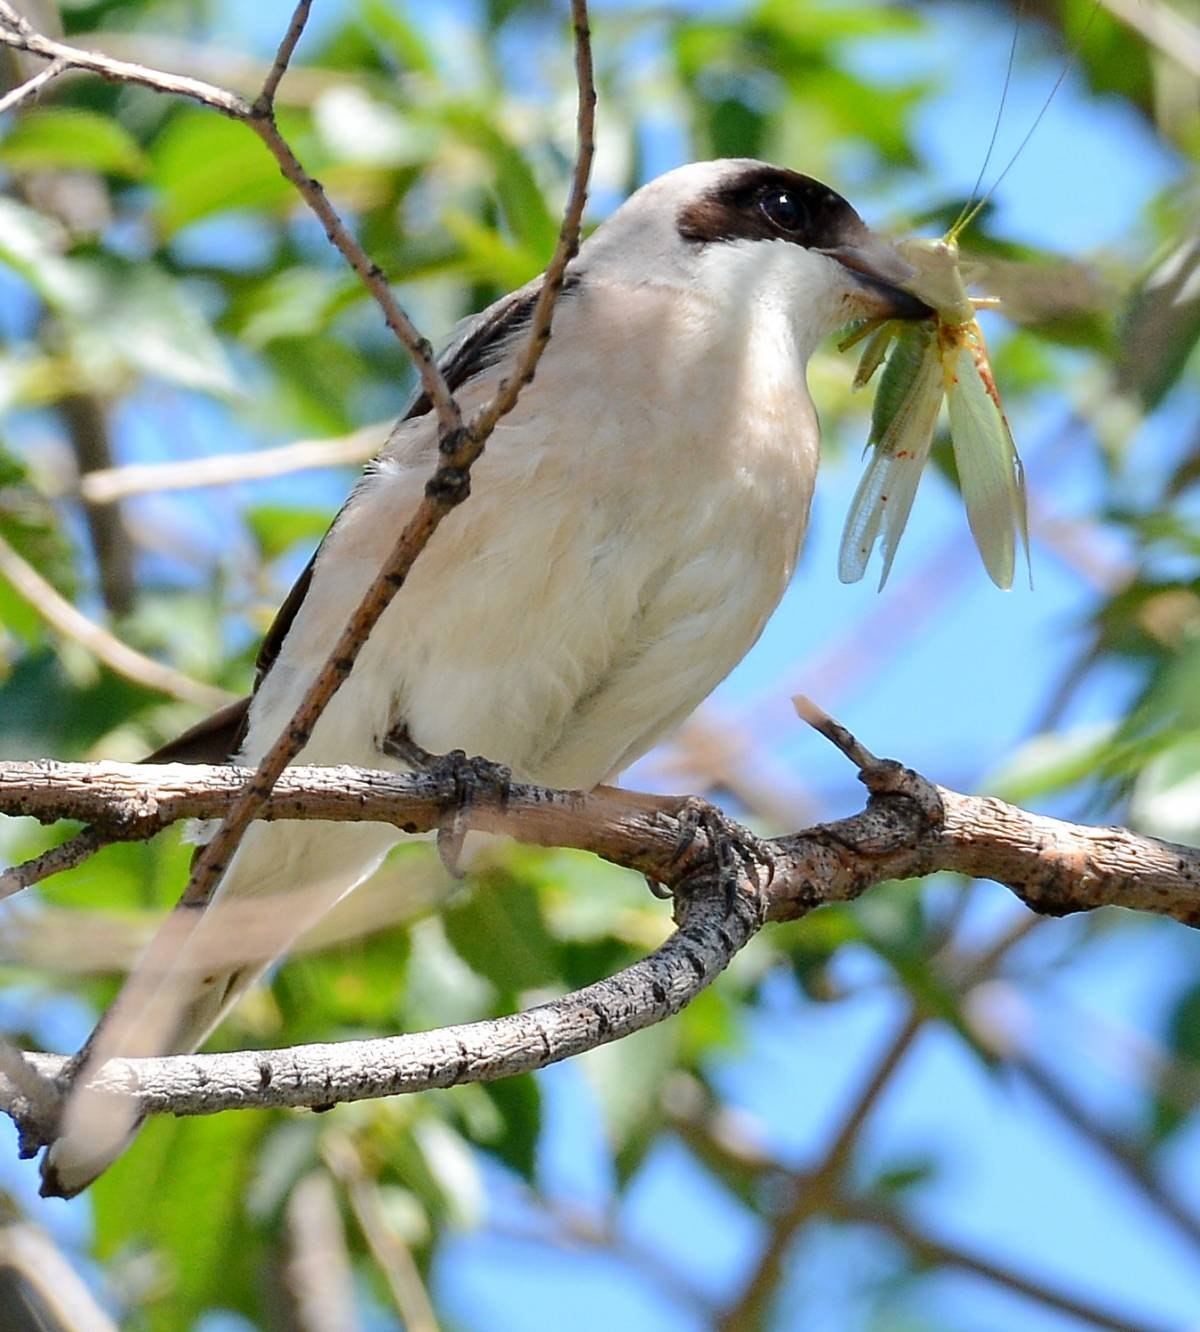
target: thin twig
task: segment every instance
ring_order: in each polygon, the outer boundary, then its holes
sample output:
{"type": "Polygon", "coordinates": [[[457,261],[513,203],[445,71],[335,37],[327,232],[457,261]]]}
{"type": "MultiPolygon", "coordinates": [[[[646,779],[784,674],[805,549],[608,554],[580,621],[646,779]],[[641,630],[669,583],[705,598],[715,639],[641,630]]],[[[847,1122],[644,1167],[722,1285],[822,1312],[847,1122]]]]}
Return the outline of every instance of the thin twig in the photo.
{"type": "Polygon", "coordinates": [[[771,1222],[769,1237],[751,1275],[734,1301],[715,1324],[719,1332],[735,1332],[762,1325],[783,1276],[789,1252],[799,1230],[828,1206],[830,1190],[844,1169],[863,1126],[912,1047],[923,1026],[923,1017],[914,1010],[906,1016],[853,1101],[820,1164],[810,1170],[788,1172],[792,1190],[792,1201],[771,1222]]]}
{"type": "Polygon", "coordinates": [[[110,839],[103,837],[95,828],[87,827],[66,841],[43,852],[20,865],[0,870],[0,900],[11,896],[51,876],[77,867],[109,843],[110,839]]]}
{"type": "Polygon", "coordinates": [[[220,486],[287,475],[306,470],[362,464],[380,450],[390,430],[390,423],[368,425],[348,435],[329,439],[298,441],[277,447],[237,453],[215,455],[175,462],[131,464],[89,471],[79,477],[79,494],[91,505],[107,505],[130,496],[220,486]]]}
{"type": "MultiPolygon", "coordinates": [[[[190,98],[246,125],[255,132],[275,158],[281,170],[322,223],[329,240],[342,253],[380,307],[388,325],[412,359],[436,413],[444,440],[461,431],[461,417],[429,344],[396,301],[381,269],[369,259],[339,217],[318,182],[306,172],[278,128],[270,104],[265,111],[240,96],[204,81],[157,70],[50,39],[38,32],[5,0],[0,0],[0,43],[113,81],[134,83],[162,93],[190,98]]],[[[275,70],[281,57],[287,61],[300,35],[297,31],[291,43],[286,37],[268,76],[277,82],[285,70],[275,70]]],[[[298,8],[288,35],[292,33],[303,6],[298,8]]]]}
{"type": "Polygon", "coordinates": [[[297,1183],[288,1196],[285,1215],[289,1252],[284,1278],[297,1332],[359,1332],[360,1324],[356,1307],[353,1270],[347,1248],[340,1210],[332,1181],[326,1171],[315,1167],[297,1183]]]}
{"type": "MultiPolygon", "coordinates": [[[[110,616],[121,617],[134,608],[136,580],[129,533],[119,508],[98,507],[84,501],[84,514],[88,527],[104,606],[110,616]]],[[[71,448],[79,473],[112,467],[113,454],[106,406],[95,393],[69,393],[57,403],[57,410],[66,425],[71,448]]]]}
{"type": "Polygon", "coordinates": [[[352,1212],[378,1270],[383,1275],[406,1332],[440,1332],[440,1326],[425,1286],[411,1252],[388,1223],[376,1184],[370,1179],[352,1142],[342,1134],[327,1134],[322,1143],[321,1152],[330,1170],[343,1186],[352,1212]]]}
{"type": "Polygon", "coordinates": [[[312,0],[298,0],[289,26],[279,44],[273,63],[266,76],[255,104],[255,112],[260,115],[270,115],[273,111],[276,93],[308,21],[312,0]]]}
{"type": "Polygon", "coordinates": [[[578,99],[576,126],[577,149],[570,189],[555,253],[546,270],[532,314],[526,343],[511,375],[501,383],[491,402],[481,409],[472,421],[468,432],[478,452],[499,421],[513,409],[523,388],[531,382],[549,339],[554,308],[561,291],[567,267],[578,251],[582,222],[595,147],[594,132],[596,95],[586,0],[570,0],[575,37],[575,58],[578,99]]]}
{"type": "Polygon", "coordinates": [[[17,87],[0,97],[0,114],[12,111],[24,101],[34,97],[47,85],[64,72],[68,66],[62,60],[54,60],[42,70],[17,87]]]}
{"type": "Polygon", "coordinates": [[[2,1312],[5,1326],[14,1329],[67,1329],[71,1332],[119,1332],[117,1325],[101,1307],[78,1270],[78,1260],[71,1262],[48,1234],[30,1222],[16,1222],[0,1227],[0,1270],[4,1275],[7,1298],[2,1312]],[[11,1294],[14,1283],[21,1294],[15,1300],[11,1294]],[[22,1298],[27,1291],[34,1299],[22,1298]]]}
{"type": "MultiPolygon", "coordinates": [[[[826,1207],[839,1186],[864,1127],[930,1019],[929,1014],[914,1005],[901,1022],[855,1096],[817,1166],[797,1171],[782,1171],[778,1165],[758,1158],[752,1163],[757,1174],[771,1168],[787,1176],[792,1187],[792,1202],[772,1220],[769,1238],[752,1273],[734,1303],[724,1315],[719,1326],[731,1332],[760,1324],[776,1293],[786,1267],[787,1257],[798,1231],[826,1207]]],[[[962,989],[991,974],[1007,953],[1024,938],[1028,928],[1006,928],[981,948],[961,957],[948,958],[952,981],[962,989]]],[[[714,1138],[710,1127],[708,1147],[722,1157],[729,1154],[728,1146],[714,1138]]]]}
{"type": "Polygon", "coordinates": [[[854,735],[834,719],[808,696],[802,694],[794,696],[792,703],[799,718],[826,738],[862,772],[878,766],[879,760],[856,739],[854,735]]]}
{"type": "MultiPolygon", "coordinates": [[[[348,676],[363,645],[407,577],[413,564],[444,517],[467,497],[470,470],[499,419],[514,406],[522,388],[529,382],[548,341],[552,316],[567,264],[577,251],[592,156],[595,94],[593,85],[585,0],[573,0],[579,85],[579,142],[571,189],[555,255],[547,269],[531,321],[525,349],[512,376],[501,383],[491,403],[482,408],[466,431],[441,436],[442,461],[427,486],[425,497],[339,637],[327,661],[309,687],[287,726],[266,754],[194,864],[182,902],[191,907],[207,903],[249,825],[268,798],[276,781],[308,740],[321,713],[348,676]]],[[[274,127],[270,121],[259,116],[255,125],[274,127]]],[[[276,132],[271,141],[286,149],[276,132]]]]}
{"type": "Polygon", "coordinates": [[[108,80],[138,84],[168,94],[182,96],[201,103],[235,119],[247,120],[251,112],[250,104],[240,97],[214,85],[192,78],[149,69],[139,64],[113,58],[98,52],[83,50],[47,37],[40,33],[5,0],[0,0],[0,43],[75,69],[87,70],[108,80]]]}
{"type": "Polygon", "coordinates": [[[1087,1110],[1049,1068],[1027,1055],[1006,1060],[1008,1066],[1013,1067],[1064,1120],[1114,1164],[1151,1204],[1179,1228],[1194,1247],[1200,1251],[1200,1219],[1157,1177],[1144,1157],[1127,1142],[1110,1131],[1087,1110]]]}
{"type": "Polygon", "coordinates": [[[233,696],[224,690],[200,682],[133,649],[110,632],[87,617],[68,601],[0,535],[0,573],[45,621],[60,635],[80,645],[110,669],[142,686],[208,709],[214,709],[230,701],[233,696]]]}

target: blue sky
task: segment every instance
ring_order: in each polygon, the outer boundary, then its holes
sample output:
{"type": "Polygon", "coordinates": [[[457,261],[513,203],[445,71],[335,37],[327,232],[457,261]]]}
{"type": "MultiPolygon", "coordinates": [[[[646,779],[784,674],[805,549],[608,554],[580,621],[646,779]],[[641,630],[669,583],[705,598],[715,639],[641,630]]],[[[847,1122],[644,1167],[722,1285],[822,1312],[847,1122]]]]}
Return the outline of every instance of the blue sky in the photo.
{"type": "MultiPolygon", "coordinates": [[[[858,807],[853,775],[843,759],[793,719],[788,694],[810,689],[876,752],[895,755],[947,784],[975,789],[1024,736],[1074,653],[1091,595],[1079,576],[1034,542],[1034,591],[997,592],[975,557],[959,501],[936,476],[927,477],[889,585],[877,594],[871,577],[848,588],[836,582],[836,547],[860,463],[848,448],[823,468],[806,554],[792,589],[756,649],[715,695],[718,713],[767,743],[773,760],[830,815],[858,807]],[[855,630],[859,641],[838,670],[816,669],[855,630]]],[[[1022,1091],[992,1076],[943,1029],[928,1031],[868,1130],[868,1154],[878,1161],[948,1151],[950,1166],[922,1198],[929,1226],[1179,1328],[1195,1324],[1200,1274],[1103,1164],[1022,1091]]],[[[1071,76],[996,198],[995,231],[1074,255],[1124,244],[1154,197],[1183,171],[1119,105],[1088,98],[1071,76]]],[[[813,1006],[780,976],[743,1049],[720,1068],[720,1084],[787,1162],[813,1158],[898,1018],[895,998],[878,985],[839,1005],[813,1006]]],[[[595,1254],[547,1249],[488,1233],[464,1233],[449,1246],[436,1272],[436,1292],[457,1324],[483,1332],[635,1329],[688,1332],[703,1325],[694,1312],[655,1283],[595,1254]]],[[[1159,921],[1066,960],[1033,990],[1040,1010],[1027,1016],[1036,1048],[1056,1053],[1090,1104],[1120,1112],[1131,1099],[1113,1055],[1112,1029],[1153,1032],[1178,982],[1200,965],[1200,942],[1159,921]]],[[[886,80],[920,71],[945,89],[918,122],[929,178],[898,198],[855,200],[877,222],[969,191],[988,141],[1010,37],[988,10],[925,6],[930,40],[863,44],[859,65],[886,80]]],[[[621,1231],[650,1264],[678,1273],[710,1298],[730,1298],[753,1263],[763,1238],[758,1226],[669,1143],[653,1156],[620,1208],[621,1231]]],[[[543,1075],[549,1126],[541,1163],[546,1192],[571,1203],[604,1209],[613,1195],[600,1121],[582,1070],[573,1064],[543,1075]]],[[[797,1254],[780,1328],[802,1332],[875,1326],[853,1296],[858,1274],[887,1262],[886,1247],[855,1232],[825,1231],[797,1254]]],[[[936,1276],[905,1293],[890,1327],[1056,1331],[1077,1325],[966,1278],[936,1276]]],[[[1087,448],[1058,452],[1067,405],[1048,402],[1044,413],[1014,422],[1037,501],[1049,514],[1083,511],[1098,482],[1087,448]]],[[[1060,70],[1057,55],[1020,58],[995,162],[1005,164],[1060,70]]],[[[229,2],[226,45],[270,46],[285,6],[246,6],[229,2]]],[[[1068,721],[1101,721],[1120,709],[1130,684],[1114,671],[1083,693],[1068,721]]],[[[160,418],[130,414],[119,441],[127,459],[161,455],[160,418]]],[[[1002,889],[976,888],[970,918],[981,935],[1017,912],[1002,889]]],[[[1200,1139],[1194,1131],[1175,1147],[1176,1176],[1199,1205],[1200,1139]]],[[[345,477],[309,476],[287,483],[289,496],[334,505],[345,477]]],[[[492,1215],[506,1226],[529,1220],[509,1180],[493,1177],[492,1215]]],[[[231,447],[199,408],[182,431],[201,450],[231,447]]],[[[676,165],[681,140],[666,130],[648,146],[656,170],[676,165]]],[[[80,1227],[80,1209],[50,1203],[42,1213],[57,1226],[80,1227]]],[[[850,982],[870,981],[870,959],[851,953],[843,962],[850,982]]],[[[226,501],[218,496],[191,510],[199,532],[226,501]]],[[[1152,467],[1168,443],[1150,435],[1139,446],[1152,467]]],[[[1055,949],[1084,927],[1066,920],[1055,925],[1055,949]]],[[[341,6],[318,4],[315,22],[332,21],[341,6]]],[[[12,1181],[11,1153],[4,1149],[0,1182],[12,1181]]],[[[448,5],[438,21],[452,23],[463,9],[448,5]]]]}

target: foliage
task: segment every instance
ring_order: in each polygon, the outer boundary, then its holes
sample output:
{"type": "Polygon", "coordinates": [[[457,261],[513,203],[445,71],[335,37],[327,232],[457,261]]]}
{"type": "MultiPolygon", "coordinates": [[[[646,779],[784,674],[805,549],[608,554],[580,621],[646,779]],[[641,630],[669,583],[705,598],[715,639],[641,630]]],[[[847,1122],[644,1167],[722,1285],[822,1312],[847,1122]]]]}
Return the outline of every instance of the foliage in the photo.
{"type": "MultiPolygon", "coordinates": [[[[786,1130],[767,1143],[742,1130],[740,1078],[782,1008],[811,1032],[872,990],[993,1084],[1030,1077],[1026,1052],[997,1032],[986,999],[1054,995],[1046,961],[1085,968],[1118,936],[1154,927],[1108,919],[1062,930],[1039,952],[979,930],[963,885],[898,885],[759,938],[721,983],[673,1022],[583,1060],[578,1071],[306,1116],[237,1115],[150,1124],[138,1146],[93,1190],[88,1235],[64,1236],[129,1329],[184,1329],[223,1309],[258,1327],[306,1327],[283,1275],[298,1239],[288,1197],[345,1146],[449,1326],[534,1327],[462,1294],[464,1232],[523,1237],[515,1275],[530,1286],[546,1273],[544,1238],[611,1255],[613,1281],[659,1285],[672,1313],[654,1326],[701,1327],[725,1306],[730,1328],[821,1326],[789,1317],[789,1290],[819,1312],[829,1231],[873,1237],[830,1327],[966,1326],[922,1272],[956,1264],[912,1239],[923,1201],[954,1172],[943,1142],[893,1153],[847,1114],[798,1177],[786,1130]],[[750,1245],[743,1270],[713,1285],[703,1252],[681,1268],[643,1254],[632,1212],[670,1153],[723,1195],[742,1232],[779,1237],[792,1262],[770,1273],[750,1245]],[[578,1140],[562,1115],[598,1116],[604,1207],[565,1200],[552,1162],[578,1140]]],[[[255,642],[349,484],[350,473],[125,500],[114,551],[79,495],[80,472],[344,434],[397,413],[413,378],[370,303],[257,141],[240,126],[192,106],[86,77],[59,80],[36,104],[0,122],[0,534],[66,595],[140,649],[232,691],[249,685],[255,642]],[[128,612],[102,594],[131,568],[128,612]]],[[[1005,793],[1195,841],[1200,780],[1200,414],[1192,349],[1200,330],[1193,186],[1171,185],[1106,254],[1053,255],[1005,234],[989,209],[968,241],[1024,321],[996,341],[996,367],[1015,423],[1049,402],[1072,404],[1059,439],[1087,456],[1093,482],[1066,527],[1040,524],[1038,546],[1080,569],[1078,657],[1052,691],[1042,726],[999,776],[1005,793]],[[1113,678],[1103,715],[1084,731],[1071,709],[1113,678]]],[[[323,4],[282,91],[282,127],[426,329],[437,331],[538,272],[551,251],[571,153],[568,39],[556,8],[530,0],[428,10],[387,0],[323,4]]],[[[667,158],[749,154],[798,164],[934,229],[960,205],[931,177],[919,130],[941,82],[919,57],[944,22],[1006,24],[1004,5],[907,6],[755,0],[732,8],[601,6],[595,20],[603,147],[594,195],[599,216],[667,158]]],[[[498,1013],[611,973],[662,938],[668,921],[638,881],[576,853],[504,852],[451,897],[422,850],[404,849],[314,942],[241,1006],[216,1039],[228,1048],[387,1033],[498,1013]]],[[[149,846],[118,847],[16,904],[0,923],[13,990],[0,1015],[14,1035],[53,1045],[76,1043],[183,876],[187,849],[169,834],[149,846]]],[[[100,667],[0,578],[0,754],[136,758],[195,718],[189,708],[100,667]]],[[[245,92],[255,83],[237,46],[269,52],[287,6],[250,18],[227,3],[80,0],[60,7],[71,40],[205,73],[245,92]]],[[[1193,1127],[1200,1073],[1200,955],[1192,948],[1155,1021],[1156,1056],[1115,1136],[1150,1175],[1193,1127]]],[[[1200,145],[1196,100],[1180,95],[1178,70],[1100,12],[1085,37],[1080,67],[1090,89],[1122,107],[1184,176],[1200,145]]],[[[864,406],[849,396],[850,365],[827,352],[811,374],[834,457],[864,438],[864,406]]],[[[334,1170],[361,1312],[389,1307],[388,1265],[369,1244],[343,1173],[334,1170]]],[[[778,823],[778,802],[701,764],[698,782],[762,825],[778,823]]],[[[44,848],[51,834],[12,820],[0,828],[0,853],[13,862],[44,848]]],[[[1088,22],[1081,3],[1036,9],[1041,39],[1088,22]]],[[[767,737],[747,731],[740,773],[782,762],[767,737]]],[[[863,1123],[891,1082],[887,1069],[862,1101],[863,1123]]],[[[0,75],[18,82],[18,63],[0,55],[0,75]]]]}

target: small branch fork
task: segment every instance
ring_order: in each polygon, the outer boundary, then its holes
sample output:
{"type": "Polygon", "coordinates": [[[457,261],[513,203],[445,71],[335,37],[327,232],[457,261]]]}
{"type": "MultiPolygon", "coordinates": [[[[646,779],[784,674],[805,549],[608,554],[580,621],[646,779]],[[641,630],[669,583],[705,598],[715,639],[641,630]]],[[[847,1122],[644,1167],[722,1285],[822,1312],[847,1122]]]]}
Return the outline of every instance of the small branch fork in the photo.
{"type": "MultiPolygon", "coordinates": [[[[144,1113],[202,1114],[248,1107],[324,1107],[335,1103],[505,1077],[545,1066],[664,1020],[688,1004],[767,920],[794,920],[825,902],[851,900],[882,881],[945,870],[998,879],[1036,911],[1053,915],[1119,904],[1200,924],[1200,852],[1114,828],[1093,828],[1034,815],[992,798],[967,796],[941,787],[893,761],[876,759],[851,734],[807,700],[797,700],[801,714],[856,762],[870,795],[864,812],[766,842],[710,809],[697,819],[695,799],[654,797],[601,788],[587,794],[513,783],[506,796],[483,787],[457,816],[471,829],[508,833],[528,843],[587,849],[674,889],[679,929],[657,951],[609,979],[522,1014],[419,1034],[276,1051],[109,1061],[89,1085],[134,1096],[144,1113]]],[[[141,839],[182,818],[214,817],[236,797],[243,778],[227,766],[0,763],[0,814],[85,819],[107,839],[141,839]]],[[[287,769],[259,813],[264,818],[382,821],[413,834],[440,828],[459,796],[452,782],[434,775],[382,773],[349,767],[287,769]]],[[[27,1153],[52,1138],[66,1060],[8,1051],[0,1062],[0,1109],[18,1121],[27,1153]]]]}

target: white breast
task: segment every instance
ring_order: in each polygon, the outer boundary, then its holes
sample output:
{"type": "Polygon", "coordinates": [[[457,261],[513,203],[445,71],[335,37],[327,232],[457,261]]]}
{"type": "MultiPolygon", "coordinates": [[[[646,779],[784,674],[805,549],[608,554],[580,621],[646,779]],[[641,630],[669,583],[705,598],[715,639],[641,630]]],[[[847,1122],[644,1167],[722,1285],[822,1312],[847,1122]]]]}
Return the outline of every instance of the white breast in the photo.
{"type": "MultiPolygon", "coordinates": [[[[694,707],[749,649],[786,587],[806,524],[817,460],[817,426],[786,317],[768,308],[733,328],[712,303],[667,287],[588,286],[563,305],[536,380],[494,435],[473,471],[472,497],[444,521],[317,727],[304,759],[379,765],[378,739],[400,718],[432,753],[458,747],[507,764],[524,777],[552,784],[590,787],[624,766],[694,707]]],[[[432,466],[431,423],[424,419],[405,427],[390,458],[362,486],[323,548],[309,594],[256,702],[245,754],[251,760],[274,736],[414,508],[432,466]]],[[[467,408],[491,388],[491,379],[465,396],[467,408]]]]}

